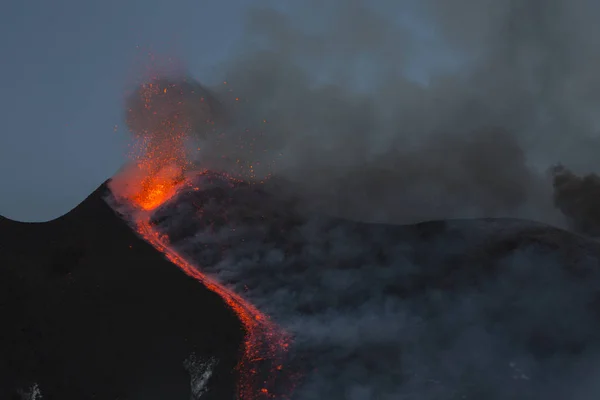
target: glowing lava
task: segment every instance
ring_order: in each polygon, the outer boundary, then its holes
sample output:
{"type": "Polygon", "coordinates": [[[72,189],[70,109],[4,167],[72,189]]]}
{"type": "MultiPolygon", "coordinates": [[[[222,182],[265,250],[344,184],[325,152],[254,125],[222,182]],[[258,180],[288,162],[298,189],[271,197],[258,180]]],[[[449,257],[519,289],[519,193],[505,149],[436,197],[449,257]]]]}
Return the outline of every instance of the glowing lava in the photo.
{"type": "MultiPolygon", "coordinates": [[[[111,188],[115,197],[124,200],[137,211],[133,213],[133,222],[138,233],[173,263],[222,298],[234,311],[242,323],[246,333],[241,357],[237,367],[239,378],[237,396],[239,400],[275,399],[275,381],[286,373],[283,363],[290,343],[290,337],[267,317],[242,297],[205,274],[170,246],[169,238],[157,231],[150,222],[152,211],[174,197],[182,187],[191,184],[186,175],[190,165],[187,160],[184,143],[186,136],[194,129],[198,129],[197,115],[190,115],[194,108],[185,102],[191,99],[185,85],[179,86],[171,82],[158,80],[144,85],[132,99],[128,112],[128,124],[138,140],[137,145],[138,154],[134,156],[134,167],[126,170],[113,179],[116,184],[111,188]]],[[[203,96],[199,101],[205,112],[207,106],[203,96]]],[[[198,85],[188,86],[197,91],[198,85]]]]}
{"type": "Polygon", "coordinates": [[[173,197],[177,193],[177,189],[184,180],[183,170],[174,166],[167,166],[155,174],[149,175],[145,175],[139,183],[139,189],[132,194],[130,200],[136,205],[147,211],[153,210],[173,197]]]}
{"type": "Polygon", "coordinates": [[[181,268],[185,273],[201,282],[206,287],[219,295],[234,311],[242,323],[246,333],[243,346],[243,353],[237,367],[240,376],[238,384],[237,396],[239,400],[270,399],[275,398],[272,389],[278,376],[284,373],[283,363],[290,343],[290,337],[284,332],[266,316],[240,296],[202,273],[175,250],[169,247],[169,238],[154,230],[150,223],[148,213],[146,218],[141,217],[136,220],[137,231],[143,238],[166,256],[173,263],[181,268]],[[269,364],[266,379],[262,378],[261,367],[265,362],[269,364]]]}

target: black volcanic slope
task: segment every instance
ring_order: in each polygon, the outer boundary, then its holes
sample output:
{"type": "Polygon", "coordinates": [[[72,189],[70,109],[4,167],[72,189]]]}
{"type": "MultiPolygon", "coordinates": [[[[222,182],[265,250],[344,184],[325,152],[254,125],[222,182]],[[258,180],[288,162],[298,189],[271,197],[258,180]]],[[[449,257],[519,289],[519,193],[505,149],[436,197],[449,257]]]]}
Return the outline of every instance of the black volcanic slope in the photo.
{"type": "Polygon", "coordinates": [[[306,372],[294,395],[297,400],[396,399],[555,400],[600,398],[600,389],[595,385],[600,349],[600,251],[599,242],[536,222],[511,219],[446,220],[404,226],[361,223],[318,215],[276,186],[241,184],[213,172],[197,176],[192,187],[158,209],[152,219],[156,230],[169,235],[171,245],[207,272],[238,288],[249,300],[294,334],[294,358],[306,372]]]}
{"type": "MultiPolygon", "coordinates": [[[[596,365],[600,355],[600,245],[596,241],[539,223],[504,219],[438,221],[405,226],[360,223],[315,215],[275,190],[230,181],[221,174],[198,175],[197,190],[185,191],[157,210],[152,220],[157,230],[168,234],[174,247],[212,274],[243,291],[246,297],[295,335],[294,357],[306,373],[296,392],[298,400],[364,398],[396,399],[409,394],[420,399],[497,399],[550,400],[598,398],[596,365]]],[[[218,359],[205,399],[233,399],[234,369],[243,332],[235,316],[218,297],[187,276],[134,234],[103,200],[104,185],[78,207],[60,219],[42,224],[26,224],[0,219],[0,355],[0,400],[10,399],[18,389],[37,383],[46,399],[188,399],[190,379],[182,363],[194,352],[199,359],[218,359]]]]}
{"type": "Polygon", "coordinates": [[[103,196],[107,189],[104,184],[76,208],[62,217],[46,223],[20,223],[0,217],[0,399],[20,399],[18,391],[38,384],[44,399],[70,400],[101,399],[188,399],[190,395],[190,377],[183,363],[193,353],[200,359],[213,357],[218,361],[211,383],[210,398],[232,399],[235,377],[232,371],[236,362],[243,332],[235,316],[217,296],[183,273],[142,240],[104,203],[103,196]]]}

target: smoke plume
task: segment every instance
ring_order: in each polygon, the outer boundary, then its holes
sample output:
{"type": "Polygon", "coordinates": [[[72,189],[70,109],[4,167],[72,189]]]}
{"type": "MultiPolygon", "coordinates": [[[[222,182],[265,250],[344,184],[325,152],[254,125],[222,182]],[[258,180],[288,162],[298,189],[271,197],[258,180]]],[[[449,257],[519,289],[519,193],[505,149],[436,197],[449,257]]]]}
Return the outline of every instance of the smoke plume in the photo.
{"type": "Polygon", "coordinates": [[[197,158],[203,167],[251,171],[247,174],[260,178],[271,173],[292,180],[313,206],[330,213],[370,221],[413,222],[435,218],[497,216],[522,217],[563,225],[563,219],[552,203],[552,181],[546,170],[559,161],[580,173],[599,169],[595,150],[598,146],[596,109],[600,100],[597,74],[600,52],[596,38],[600,29],[595,19],[600,5],[584,0],[477,1],[473,0],[412,2],[327,0],[254,8],[248,15],[244,40],[222,67],[219,80],[227,82],[214,88],[231,114],[231,127],[201,143],[197,158]]]}
{"type": "Polygon", "coordinates": [[[331,215],[372,222],[405,223],[444,218],[509,216],[531,219],[591,232],[596,220],[597,177],[578,178],[599,168],[596,156],[599,96],[600,26],[596,21],[600,3],[582,0],[502,0],[412,1],[308,0],[300,4],[256,7],[248,15],[245,39],[223,67],[222,83],[212,89],[227,111],[227,124],[196,140],[191,157],[202,169],[224,170],[252,181],[277,176],[261,187],[210,174],[199,175],[193,186],[199,190],[179,192],[154,212],[153,225],[203,271],[231,286],[295,336],[294,359],[306,374],[297,394],[299,399],[530,399],[597,398],[595,386],[599,323],[597,317],[598,251],[591,243],[540,224],[517,222],[442,222],[403,227],[337,220],[331,215]],[[550,168],[559,161],[573,170],[550,168]]]}
{"type": "Polygon", "coordinates": [[[193,179],[193,186],[155,211],[151,221],[160,234],[166,234],[170,245],[207,274],[236,290],[293,335],[292,363],[284,368],[303,371],[294,399],[489,399],[520,399],[559,400],[581,394],[583,400],[599,395],[592,383],[596,378],[594,366],[598,358],[600,321],[595,310],[597,304],[600,254],[597,245],[543,224],[513,220],[442,221],[408,226],[369,224],[336,219],[302,211],[296,199],[270,195],[264,188],[207,172],[193,179]]]}

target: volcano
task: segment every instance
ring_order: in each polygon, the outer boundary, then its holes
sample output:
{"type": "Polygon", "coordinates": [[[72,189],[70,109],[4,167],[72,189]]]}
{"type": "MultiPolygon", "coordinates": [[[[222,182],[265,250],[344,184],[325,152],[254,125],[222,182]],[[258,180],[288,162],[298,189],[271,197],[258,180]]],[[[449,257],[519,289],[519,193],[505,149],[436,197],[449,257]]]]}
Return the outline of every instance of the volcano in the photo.
{"type": "Polygon", "coordinates": [[[20,399],[22,393],[37,384],[45,399],[189,399],[198,384],[207,382],[201,399],[266,398],[287,398],[295,385],[294,399],[394,398],[408,392],[429,398],[550,399],[589,398],[600,344],[600,245],[594,240],[539,223],[509,219],[447,220],[404,226],[361,223],[312,214],[281,187],[251,184],[206,170],[190,180],[190,184],[149,214],[148,228],[165,238],[162,253],[109,206],[111,195],[106,183],[71,212],[54,221],[30,224],[1,219],[2,351],[0,397],[20,399]],[[290,356],[283,365],[270,363],[269,340],[279,340],[271,331],[262,332],[267,350],[248,353],[248,329],[256,329],[242,318],[255,307],[294,337],[290,356]],[[262,386],[238,388],[250,374],[263,373],[265,386],[272,372],[302,371],[275,384],[277,397],[262,386]],[[205,275],[247,300],[250,308],[240,313],[231,298],[214,290],[205,275]],[[181,271],[181,260],[173,260],[171,250],[204,273],[196,279],[181,271]]]}

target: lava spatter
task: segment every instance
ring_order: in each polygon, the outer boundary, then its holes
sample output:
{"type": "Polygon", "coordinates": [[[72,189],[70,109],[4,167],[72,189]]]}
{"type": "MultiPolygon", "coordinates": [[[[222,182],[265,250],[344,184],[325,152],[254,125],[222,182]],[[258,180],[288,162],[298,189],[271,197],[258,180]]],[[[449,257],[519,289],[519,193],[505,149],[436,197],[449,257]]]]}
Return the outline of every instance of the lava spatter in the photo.
{"type": "Polygon", "coordinates": [[[220,296],[233,310],[241,321],[246,333],[241,357],[237,366],[239,377],[237,396],[239,400],[261,400],[287,396],[277,393],[276,381],[287,373],[284,362],[292,338],[244,298],[205,274],[172,247],[168,236],[160,233],[151,222],[152,212],[168,201],[176,201],[176,195],[182,187],[192,185],[189,177],[191,164],[186,156],[185,139],[195,132],[206,132],[213,124],[214,102],[198,83],[187,80],[177,81],[158,79],[141,86],[128,103],[127,122],[136,140],[132,157],[133,164],[113,179],[114,184],[111,188],[115,197],[125,202],[133,211],[129,214],[138,234],[186,273],[220,296]]]}
{"type": "Polygon", "coordinates": [[[201,282],[206,287],[219,295],[233,310],[240,320],[246,332],[243,347],[243,353],[237,366],[239,376],[238,389],[238,400],[272,399],[276,397],[272,392],[278,376],[285,373],[283,363],[292,338],[266,316],[240,296],[208,276],[203,274],[192,264],[176,251],[169,246],[169,239],[155,230],[149,220],[149,215],[145,213],[146,217],[138,217],[135,222],[137,231],[144,239],[162,253],[173,263],[182,269],[185,273],[201,282]]]}

